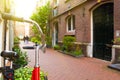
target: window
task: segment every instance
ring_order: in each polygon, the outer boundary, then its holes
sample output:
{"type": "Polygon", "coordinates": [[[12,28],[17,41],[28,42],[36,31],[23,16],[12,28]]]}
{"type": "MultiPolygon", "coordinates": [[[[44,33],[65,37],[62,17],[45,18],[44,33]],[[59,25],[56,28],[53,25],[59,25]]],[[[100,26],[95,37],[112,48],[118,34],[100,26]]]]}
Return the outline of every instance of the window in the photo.
{"type": "Polygon", "coordinates": [[[57,16],[58,12],[57,8],[53,9],[53,16],[57,16]]]}
{"type": "Polygon", "coordinates": [[[75,16],[73,14],[71,17],[70,15],[67,19],[67,31],[70,32],[75,30],[75,16]]]}
{"type": "Polygon", "coordinates": [[[58,14],[58,1],[60,0],[54,0],[53,12],[53,16],[57,16],[58,14]]]}
{"type": "Polygon", "coordinates": [[[54,0],[54,7],[58,6],[58,0],[54,0]]]}

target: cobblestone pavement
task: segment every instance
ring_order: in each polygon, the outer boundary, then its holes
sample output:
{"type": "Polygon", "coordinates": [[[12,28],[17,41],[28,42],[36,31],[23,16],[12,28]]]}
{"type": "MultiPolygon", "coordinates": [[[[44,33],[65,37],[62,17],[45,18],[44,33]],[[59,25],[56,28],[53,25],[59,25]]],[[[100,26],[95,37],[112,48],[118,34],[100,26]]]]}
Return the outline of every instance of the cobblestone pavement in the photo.
{"type": "MultiPolygon", "coordinates": [[[[120,72],[109,68],[107,67],[110,63],[111,62],[101,60],[94,58],[89,58],[85,57],[77,58],[67,55],[61,53],[52,49],[48,49],[47,48],[46,53],[44,53],[40,52],[40,66],[41,70],[42,70],[48,73],[48,80],[120,80],[120,72]]],[[[36,52],[32,49],[30,50],[25,50],[23,51],[27,51],[30,62],[29,62],[28,66],[33,67],[34,67],[34,62],[35,64],[34,57],[34,52],[36,52]]],[[[23,43],[19,46],[24,46],[27,45],[23,43]]],[[[32,45],[34,44],[31,43],[27,44],[28,47],[28,45],[32,45]]]]}

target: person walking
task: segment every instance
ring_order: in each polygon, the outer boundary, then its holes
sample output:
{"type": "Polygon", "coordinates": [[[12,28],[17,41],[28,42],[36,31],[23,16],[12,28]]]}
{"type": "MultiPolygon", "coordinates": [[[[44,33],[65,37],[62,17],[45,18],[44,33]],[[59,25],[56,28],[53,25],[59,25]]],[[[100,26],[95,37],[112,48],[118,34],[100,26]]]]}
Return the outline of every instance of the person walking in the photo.
{"type": "Polygon", "coordinates": [[[28,43],[29,39],[29,37],[28,36],[24,36],[24,43],[28,43]]]}

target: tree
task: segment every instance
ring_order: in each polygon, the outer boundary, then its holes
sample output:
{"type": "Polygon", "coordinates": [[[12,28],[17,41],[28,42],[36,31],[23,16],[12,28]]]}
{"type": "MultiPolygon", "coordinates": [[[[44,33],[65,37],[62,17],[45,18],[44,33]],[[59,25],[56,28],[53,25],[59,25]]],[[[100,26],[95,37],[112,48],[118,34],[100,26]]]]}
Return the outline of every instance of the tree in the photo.
{"type": "MultiPolygon", "coordinates": [[[[32,14],[31,19],[37,22],[43,31],[44,34],[46,34],[47,28],[46,30],[47,26],[46,28],[47,24],[48,20],[49,22],[49,17],[51,13],[51,9],[49,1],[47,4],[41,7],[36,8],[36,12],[32,14]]],[[[37,28],[33,26],[32,30],[33,30],[35,34],[34,35],[34,39],[39,39],[36,41],[39,41],[40,37],[39,32],[37,28]]]]}

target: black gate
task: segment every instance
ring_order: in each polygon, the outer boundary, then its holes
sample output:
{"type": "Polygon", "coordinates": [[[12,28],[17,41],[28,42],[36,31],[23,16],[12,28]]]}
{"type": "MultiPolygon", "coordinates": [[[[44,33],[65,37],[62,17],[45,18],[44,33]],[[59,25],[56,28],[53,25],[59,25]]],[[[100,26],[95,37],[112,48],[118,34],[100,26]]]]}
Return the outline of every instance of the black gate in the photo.
{"type": "Polygon", "coordinates": [[[105,4],[104,4],[100,6],[93,11],[93,55],[94,57],[106,60],[111,60],[111,55],[112,51],[110,45],[112,45],[113,35],[113,22],[114,24],[113,19],[113,3],[107,3],[105,4]]]}

